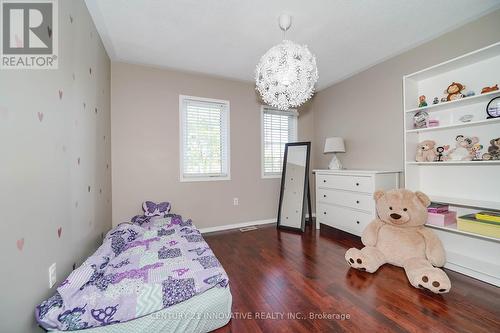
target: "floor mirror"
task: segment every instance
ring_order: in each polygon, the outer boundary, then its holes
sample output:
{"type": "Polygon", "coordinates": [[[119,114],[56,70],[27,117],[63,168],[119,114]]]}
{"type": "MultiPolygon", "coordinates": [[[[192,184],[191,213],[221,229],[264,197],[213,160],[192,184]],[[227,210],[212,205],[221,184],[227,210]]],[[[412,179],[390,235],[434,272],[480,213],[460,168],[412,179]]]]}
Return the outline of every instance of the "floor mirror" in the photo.
{"type": "Polygon", "coordinates": [[[298,231],[304,231],[305,227],[305,216],[307,208],[310,217],[311,213],[310,195],[309,186],[309,176],[310,142],[298,142],[294,143],[287,143],[285,146],[279,203],[277,225],[278,228],[298,231]]]}

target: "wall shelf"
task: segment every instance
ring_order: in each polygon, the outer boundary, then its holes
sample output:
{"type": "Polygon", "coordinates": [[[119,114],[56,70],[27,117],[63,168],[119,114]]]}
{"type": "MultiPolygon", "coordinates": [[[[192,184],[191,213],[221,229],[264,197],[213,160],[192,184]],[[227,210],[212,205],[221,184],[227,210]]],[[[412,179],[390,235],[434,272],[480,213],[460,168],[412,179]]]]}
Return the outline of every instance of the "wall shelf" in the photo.
{"type": "Polygon", "coordinates": [[[433,203],[434,202],[448,204],[472,208],[483,209],[500,210],[500,202],[494,201],[481,200],[466,198],[451,197],[435,195],[429,195],[429,197],[433,203]]]}
{"type": "Polygon", "coordinates": [[[474,121],[462,123],[463,122],[459,123],[452,124],[433,127],[422,128],[416,129],[410,129],[405,132],[407,133],[417,133],[435,131],[450,129],[456,128],[471,127],[475,126],[488,125],[496,123],[500,123],[500,116],[499,118],[485,119],[477,121],[474,121]]]}
{"type": "Polygon", "coordinates": [[[406,164],[411,165],[415,165],[436,166],[458,165],[495,165],[500,164],[500,160],[474,160],[472,161],[453,161],[431,162],[425,162],[407,161],[406,164]]]}
{"type": "Polygon", "coordinates": [[[463,106],[483,102],[489,100],[495,97],[495,95],[500,95],[500,90],[489,92],[490,93],[481,94],[452,101],[446,102],[441,102],[437,104],[432,104],[425,107],[419,107],[406,110],[407,113],[419,111],[424,110],[427,112],[436,111],[441,109],[448,108],[463,106]]]}
{"type": "Polygon", "coordinates": [[[490,237],[478,234],[459,230],[457,224],[453,224],[445,226],[439,226],[431,224],[426,224],[427,227],[433,228],[437,229],[456,233],[474,237],[495,241],[500,243],[500,239],[492,237],[490,237]]]}
{"type": "MultiPolygon", "coordinates": [[[[451,205],[458,216],[476,213],[482,210],[500,211],[500,160],[473,161],[418,162],[414,160],[418,144],[425,140],[434,140],[438,146],[448,145],[451,149],[456,146],[456,136],[461,135],[478,138],[479,142],[483,147],[481,153],[487,153],[491,140],[500,137],[500,118],[486,119],[486,106],[489,100],[500,95],[500,90],[480,95],[481,87],[500,84],[500,42],[403,77],[403,105],[401,110],[404,121],[404,147],[405,187],[413,191],[421,191],[427,194],[431,201],[451,205]],[[452,82],[459,82],[477,93],[477,95],[453,101],[434,104],[421,108],[416,108],[419,95],[428,96],[431,104],[434,96],[440,96],[444,89],[452,82]],[[438,120],[441,126],[418,129],[414,128],[414,114],[419,111],[429,112],[430,119],[438,120]],[[473,122],[463,123],[458,120],[465,115],[472,115],[473,122]]],[[[500,287],[500,255],[498,251],[500,239],[459,230],[456,224],[443,227],[430,225],[440,238],[447,254],[447,267],[500,287]]]]}

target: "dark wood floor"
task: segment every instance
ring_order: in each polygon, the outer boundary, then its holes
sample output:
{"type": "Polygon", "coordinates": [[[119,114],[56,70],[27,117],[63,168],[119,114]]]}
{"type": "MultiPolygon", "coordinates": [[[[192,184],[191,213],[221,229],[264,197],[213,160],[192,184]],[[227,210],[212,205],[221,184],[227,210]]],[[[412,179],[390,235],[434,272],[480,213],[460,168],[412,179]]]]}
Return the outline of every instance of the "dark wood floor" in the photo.
{"type": "Polygon", "coordinates": [[[500,288],[496,287],[448,270],[453,285],[449,294],[437,295],[411,287],[402,269],[387,265],[381,267],[377,273],[372,274],[351,269],[344,260],[345,249],[353,246],[361,247],[360,238],[326,227],[318,231],[308,227],[304,235],[276,230],[275,226],[261,226],[258,230],[247,232],[231,231],[208,234],[204,236],[229,275],[233,301],[233,320],[216,333],[238,332],[401,332],[500,332],[500,288]],[[349,319],[306,319],[311,313],[317,315],[327,314],[349,315],[349,319]],[[299,319],[286,319],[293,314],[299,319]]]}

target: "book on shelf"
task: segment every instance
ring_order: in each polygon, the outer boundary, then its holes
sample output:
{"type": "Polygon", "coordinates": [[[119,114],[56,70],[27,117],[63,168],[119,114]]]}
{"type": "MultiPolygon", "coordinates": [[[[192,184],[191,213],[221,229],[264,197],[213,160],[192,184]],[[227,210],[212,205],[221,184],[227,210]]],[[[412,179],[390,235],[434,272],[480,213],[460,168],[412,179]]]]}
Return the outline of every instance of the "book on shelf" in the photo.
{"type": "Polygon", "coordinates": [[[475,214],[475,217],[477,220],[486,221],[492,222],[500,224],[500,213],[496,212],[495,212],[482,211],[475,214]]]}
{"type": "Polygon", "coordinates": [[[447,213],[449,209],[449,205],[445,204],[435,203],[431,203],[428,207],[427,209],[429,213],[438,213],[436,214],[443,213],[447,213]]]}
{"type": "Polygon", "coordinates": [[[500,224],[495,222],[480,220],[476,218],[475,214],[469,214],[457,218],[457,226],[458,230],[477,234],[489,237],[496,238],[500,239],[500,224]]]}

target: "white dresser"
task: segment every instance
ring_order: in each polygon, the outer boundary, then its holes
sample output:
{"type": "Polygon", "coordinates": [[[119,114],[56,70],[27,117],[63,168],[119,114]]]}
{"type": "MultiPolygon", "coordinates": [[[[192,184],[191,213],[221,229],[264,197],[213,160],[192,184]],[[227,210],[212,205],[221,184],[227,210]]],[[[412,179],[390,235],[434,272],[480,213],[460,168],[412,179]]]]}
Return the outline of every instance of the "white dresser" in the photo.
{"type": "Polygon", "coordinates": [[[386,190],[399,187],[399,172],[395,171],[348,170],[314,170],[316,178],[316,217],[317,221],[316,225],[319,229],[320,223],[360,236],[366,225],[372,221],[376,215],[373,194],[376,190],[386,190]]]}

